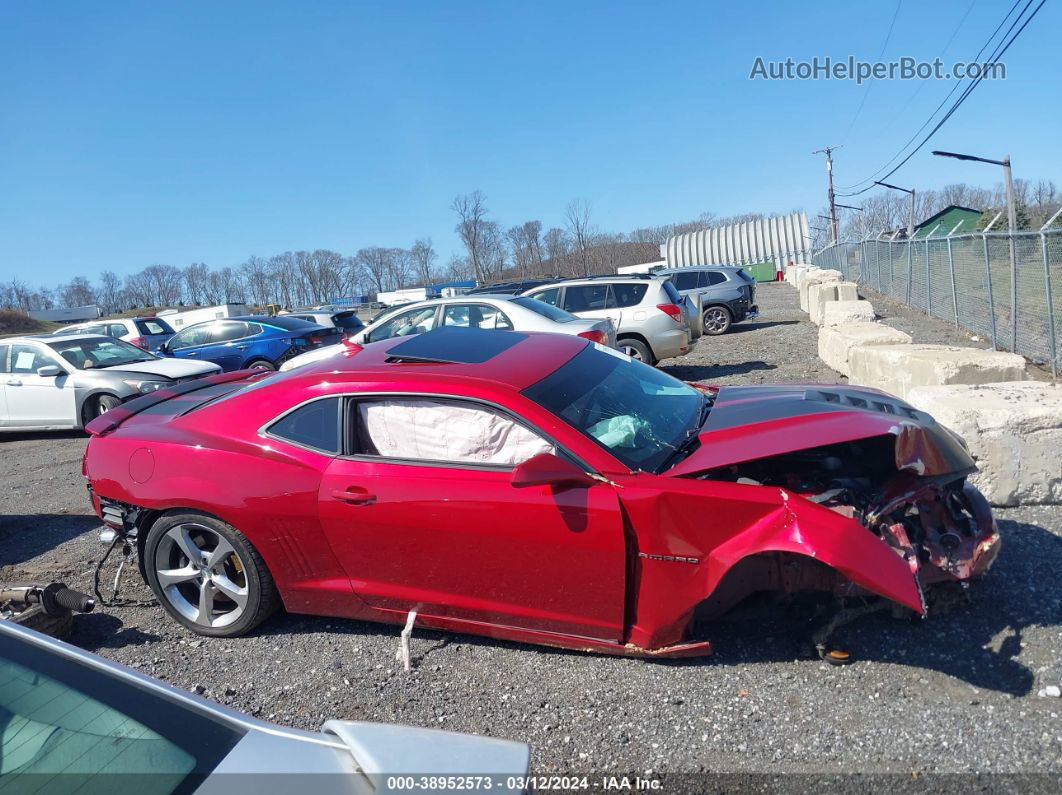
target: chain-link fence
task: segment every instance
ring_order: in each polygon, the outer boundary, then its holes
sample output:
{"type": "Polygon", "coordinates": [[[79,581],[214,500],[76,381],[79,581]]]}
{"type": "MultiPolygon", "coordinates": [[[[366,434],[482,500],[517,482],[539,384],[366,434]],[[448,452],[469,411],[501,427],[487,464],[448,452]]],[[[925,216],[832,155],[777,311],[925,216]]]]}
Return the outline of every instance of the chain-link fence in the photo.
{"type": "Polygon", "coordinates": [[[991,340],[994,348],[1014,351],[1035,362],[1050,365],[1054,375],[1061,363],[1059,345],[1062,340],[1062,229],[1036,232],[964,234],[895,241],[881,237],[827,247],[812,256],[813,264],[840,271],[849,279],[991,340]]]}

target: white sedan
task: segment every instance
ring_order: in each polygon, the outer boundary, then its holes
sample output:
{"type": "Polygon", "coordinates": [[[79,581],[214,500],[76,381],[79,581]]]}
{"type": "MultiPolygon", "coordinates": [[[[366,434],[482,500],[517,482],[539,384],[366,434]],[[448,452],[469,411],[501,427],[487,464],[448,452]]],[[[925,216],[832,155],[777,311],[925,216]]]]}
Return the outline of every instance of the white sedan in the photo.
{"type": "MultiPolygon", "coordinates": [[[[548,332],[579,336],[608,347],[616,347],[616,329],[609,318],[584,319],[546,303],[522,296],[509,295],[477,294],[472,296],[437,299],[403,305],[382,314],[369,325],[349,338],[349,343],[362,344],[421,333],[444,326],[516,331],[548,332]]],[[[345,345],[332,345],[290,358],[279,369],[285,371],[341,353],[349,348],[345,345]]]]}
{"type": "Polygon", "coordinates": [[[24,336],[0,340],[0,432],[79,429],[96,417],[125,400],[186,380],[220,372],[221,367],[212,363],[160,357],[118,339],[97,335],[72,335],[68,336],[24,336]]]}

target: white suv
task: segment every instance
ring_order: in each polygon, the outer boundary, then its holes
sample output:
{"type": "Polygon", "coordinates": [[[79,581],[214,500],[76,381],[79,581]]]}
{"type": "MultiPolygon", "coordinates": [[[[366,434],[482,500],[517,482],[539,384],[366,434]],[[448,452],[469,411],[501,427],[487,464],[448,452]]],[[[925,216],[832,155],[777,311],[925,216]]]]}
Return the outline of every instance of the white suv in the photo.
{"type": "Polygon", "coordinates": [[[633,358],[653,365],[663,359],[680,356],[690,352],[692,337],[687,318],[685,300],[666,279],[644,276],[605,276],[568,280],[534,288],[522,294],[557,307],[583,318],[610,318],[617,331],[617,347],[633,358]]]}

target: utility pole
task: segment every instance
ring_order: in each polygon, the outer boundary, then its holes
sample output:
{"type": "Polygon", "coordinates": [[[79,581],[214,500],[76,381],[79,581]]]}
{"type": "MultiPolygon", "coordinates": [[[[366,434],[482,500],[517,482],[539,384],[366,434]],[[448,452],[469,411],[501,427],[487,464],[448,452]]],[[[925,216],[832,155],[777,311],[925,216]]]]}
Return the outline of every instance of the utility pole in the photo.
{"type": "Polygon", "coordinates": [[[836,207],[833,181],[832,154],[834,150],[843,146],[827,147],[816,151],[812,154],[824,153],[826,157],[826,162],[828,177],[828,197],[830,221],[833,245],[836,245],[839,240],[839,228],[836,207]]]}

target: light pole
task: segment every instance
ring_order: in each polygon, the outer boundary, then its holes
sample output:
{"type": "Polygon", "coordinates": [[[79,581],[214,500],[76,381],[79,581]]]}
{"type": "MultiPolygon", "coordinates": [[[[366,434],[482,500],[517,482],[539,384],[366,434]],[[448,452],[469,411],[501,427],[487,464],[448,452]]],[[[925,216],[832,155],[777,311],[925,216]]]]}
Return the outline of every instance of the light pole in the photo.
{"type": "Polygon", "coordinates": [[[910,195],[910,203],[909,218],[907,230],[907,237],[909,240],[913,237],[916,193],[914,189],[906,189],[886,183],[875,181],[874,184],[891,189],[906,193],[910,195]]]}
{"type": "Polygon", "coordinates": [[[864,208],[841,204],[837,202],[836,207],[842,208],[864,213],[864,216],[861,224],[862,234],[862,238],[866,238],[867,227],[864,208]]]}
{"type": "Polygon", "coordinates": [[[965,154],[941,151],[933,151],[932,155],[968,161],[981,162],[996,165],[1003,167],[1007,202],[1008,225],[1009,231],[1013,234],[1016,229],[1016,212],[1010,155],[1005,155],[1002,160],[997,160],[965,154]]]}
{"type": "Polygon", "coordinates": [[[1007,201],[1009,253],[1011,270],[1011,312],[1012,328],[1011,351],[1016,351],[1017,332],[1018,324],[1016,258],[1015,242],[1016,222],[1016,208],[1014,194],[1011,163],[1009,155],[1005,155],[1002,160],[998,160],[959,153],[940,151],[933,151],[932,155],[970,161],[979,162],[1002,166],[1004,173],[1004,179],[1007,201]]]}

